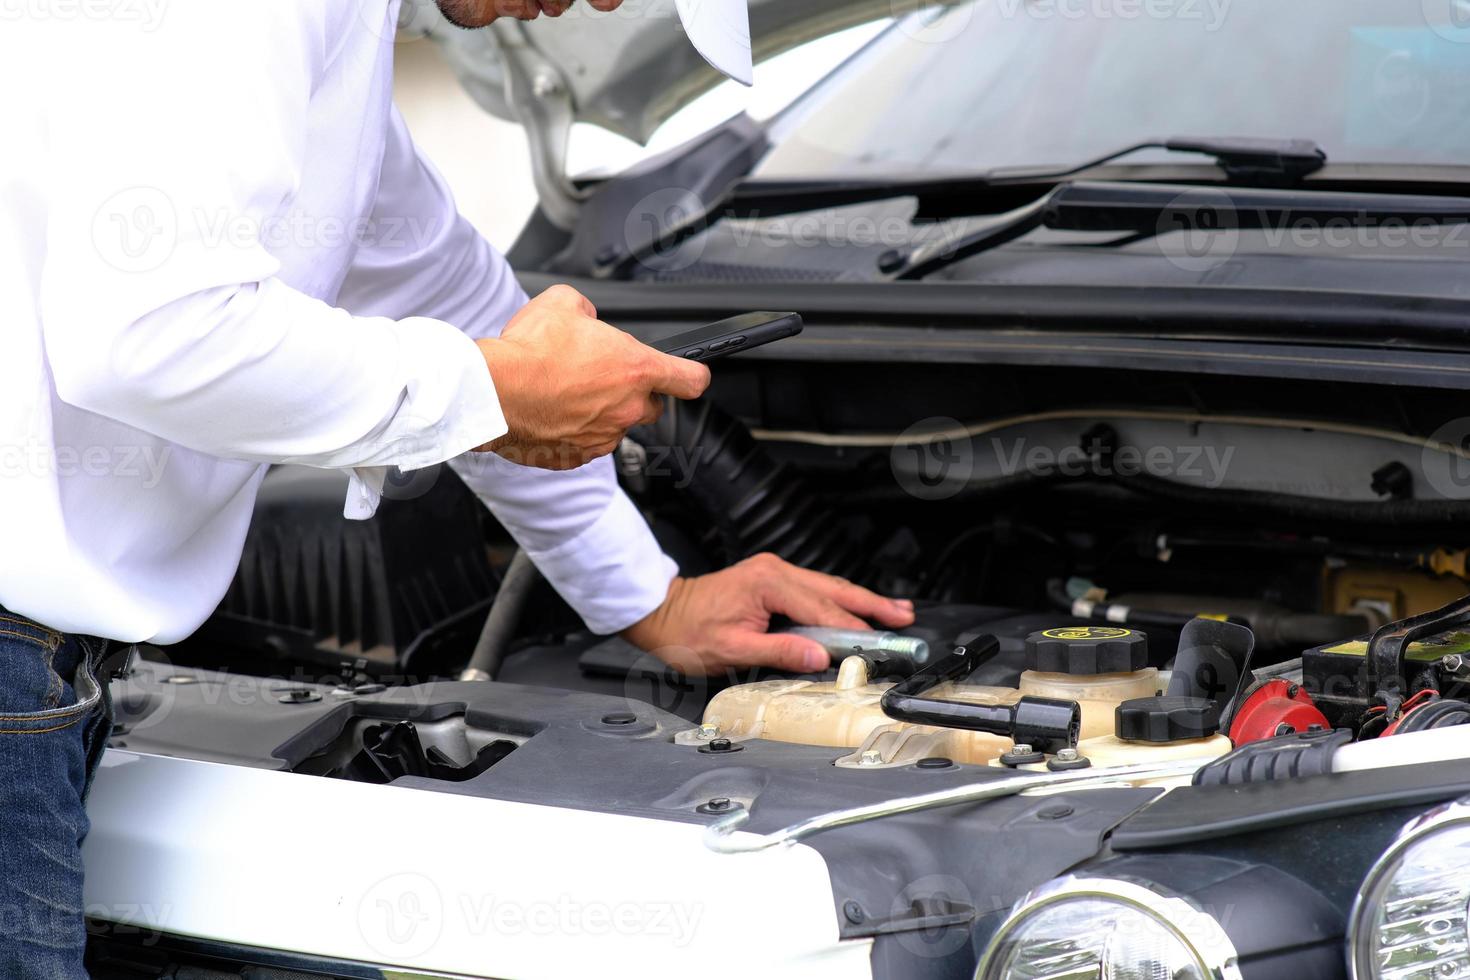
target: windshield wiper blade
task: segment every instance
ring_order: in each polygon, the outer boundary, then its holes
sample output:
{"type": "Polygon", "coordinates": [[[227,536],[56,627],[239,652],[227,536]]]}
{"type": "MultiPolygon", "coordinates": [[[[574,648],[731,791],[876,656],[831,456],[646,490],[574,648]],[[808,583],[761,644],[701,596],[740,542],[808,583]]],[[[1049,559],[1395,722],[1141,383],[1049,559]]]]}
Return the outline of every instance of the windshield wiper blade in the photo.
{"type": "Polygon", "coordinates": [[[991,171],[986,176],[993,183],[1018,181],[1027,182],[1065,179],[1146,149],[1162,149],[1174,152],[1196,153],[1214,158],[1232,183],[1259,186],[1288,186],[1321,169],[1327,162],[1326,152],[1312,140],[1282,140],[1239,137],[1171,137],[1138,143],[1063,170],[1041,171],[1012,169],[991,171]]]}
{"type": "Polygon", "coordinates": [[[919,279],[957,261],[1003,245],[1043,227],[1059,231],[1126,232],[1149,237],[1176,230],[1287,229],[1307,221],[1317,228],[1338,221],[1359,224],[1392,220],[1406,231],[1414,227],[1470,224],[1470,198],[1322,190],[1289,190],[1192,185],[1080,181],[1060,183],[1040,198],[978,227],[932,241],[907,251],[891,250],[879,258],[879,270],[890,279],[919,279]]]}

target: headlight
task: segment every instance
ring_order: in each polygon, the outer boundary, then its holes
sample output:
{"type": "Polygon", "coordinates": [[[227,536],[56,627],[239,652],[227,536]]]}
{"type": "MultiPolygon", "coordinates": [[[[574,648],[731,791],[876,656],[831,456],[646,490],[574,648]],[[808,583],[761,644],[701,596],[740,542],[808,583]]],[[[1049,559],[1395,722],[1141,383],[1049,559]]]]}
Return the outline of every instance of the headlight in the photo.
{"type": "Polygon", "coordinates": [[[1368,874],[1354,905],[1349,928],[1350,971],[1355,980],[1449,980],[1470,977],[1470,932],[1467,928],[1467,911],[1470,907],[1470,798],[1439,807],[1410,823],[1368,874]]]}
{"type": "Polygon", "coordinates": [[[1239,980],[1236,952],[1218,921],[1182,898],[1165,894],[1140,882],[1106,878],[1064,877],[1042,886],[1020,902],[999,929],[977,969],[977,980],[1239,980]]]}

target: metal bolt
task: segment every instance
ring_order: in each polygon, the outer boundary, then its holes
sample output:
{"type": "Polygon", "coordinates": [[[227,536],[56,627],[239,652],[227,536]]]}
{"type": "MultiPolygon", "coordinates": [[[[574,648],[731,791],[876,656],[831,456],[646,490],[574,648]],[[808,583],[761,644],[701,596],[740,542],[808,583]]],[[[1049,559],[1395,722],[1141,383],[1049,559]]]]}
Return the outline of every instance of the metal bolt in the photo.
{"type": "Polygon", "coordinates": [[[720,730],[718,725],[710,723],[702,723],[696,734],[696,738],[703,740],[714,738],[719,734],[720,730]]]}
{"type": "Polygon", "coordinates": [[[532,90],[534,95],[539,98],[546,98],[559,92],[561,88],[559,80],[549,71],[536,73],[532,81],[532,90]]]}
{"type": "Polygon", "coordinates": [[[1015,743],[1010,754],[1021,756],[1030,755],[1034,753],[1034,749],[1032,745],[1027,743],[1015,743]]]}
{"type": "Polygon", "coordinates": [[[1443,670],[1449,673],[1459,673],[1465,666],[1465,660],[1463,656],[1456,654],[1444,656],[1440,661],[1440,665],[1443,670]]]}
{"type": "Polygon", "coordinates": [[[707,803],[708,810],[717,811],[722,811],[730,808],[732,801],[728,798],[711,798],[707,803]]]}
{"type": "Polygon", "coordinates": [[[278,691],[278,701],[284,704],[299,704],[316,702],[321,700],[321,694],[313,690],[301,688],[278,691]]]}
{"type": "Polygon", "coordinates": [[[1059,750],[1054,754],[1057,761],[1065,763],[1074,762],[1081,758],[1077,749],[1068,747],[1059,750]]]}
{"type": "Polygon", "coordinates": [[[821,627],[794,627],[786,631],[813,640],[821,645],[834,657],[842,657],[857,651],[888,653],[906,656],[919,665],[929,660],[930,650],[928,642],[918,637],[903,636],[887,631],[857,630],[821,627]]]}
{"type": "Polygon", "coordinates": [[[881,754],[878,750],[866,750],[861,753],[859,764],[865,766],[872,766],[881,764],[883,760],[881,754]]]}
{"type": "Polygon", "coordinates": [[[866,920],[866,912],[859,903],[853,900],[847,900],[843,906],[843,913],[845,918],[851,923],[855,925],[860,924],[866,920]]]}
{"type": "Polygon", "coordinates": [[[716,738],[711,741],[709,745],[709,749],[714,752],[721,752],[730,751],[732,747],[732,742],[726,738],[716,738]]]}

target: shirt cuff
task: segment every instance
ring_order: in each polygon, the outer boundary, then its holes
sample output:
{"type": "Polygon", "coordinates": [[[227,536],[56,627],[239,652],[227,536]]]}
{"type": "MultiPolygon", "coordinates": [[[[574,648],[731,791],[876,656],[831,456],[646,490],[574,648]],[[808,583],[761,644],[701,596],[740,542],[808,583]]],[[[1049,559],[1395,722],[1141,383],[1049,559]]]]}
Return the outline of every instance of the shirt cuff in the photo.
{"type": "Polygon", "coordinates": [[[645,618],[665,601],[670,583],[678,573],[678,566],[661,549],[644,519],[628,496],[618,489],[601,515],[592,525],[572,539],[546,551],[528,550],[528,555],[554,588],[582,617],[591,632],[604,635],[616,633],[645,618]]]}
{"type": "Polygon", "coordinates": [[[409,365],[412,381],[406,389],[406,400],[382,428],[374,441],[381,447],[372,454],[374,464],[353,467],[344,508],[344,517],[351,520],[371,519],[380,504],[383,484],[391,466],[408,472],[445,462],[505,435],[508,429],[491,374],[476,341],[444,322],[423,318],[412,318],[393,325],[403,331],[401,352],[419,363],[409,365]]]}

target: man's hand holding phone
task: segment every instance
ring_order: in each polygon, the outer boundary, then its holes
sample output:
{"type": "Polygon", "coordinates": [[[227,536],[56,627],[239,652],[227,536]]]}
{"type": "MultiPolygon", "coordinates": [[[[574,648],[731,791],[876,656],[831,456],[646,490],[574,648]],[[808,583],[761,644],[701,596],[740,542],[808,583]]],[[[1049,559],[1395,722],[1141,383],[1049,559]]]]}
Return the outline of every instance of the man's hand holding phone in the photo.
{"type": "Polygon", "coordinates": [[[514,316],[499,338],[480,341],[510,432],[480,449],[494,452],[516,463],[554,470],[572,469],[613,451],[630,427],[656,421],[662,411],[662,394],[688,400],[700,396],[709,384],[709,368],[695,361],[663,354],[600,320],[592,303],[570,286],[557,285],[536,296],[514,316]]]}

